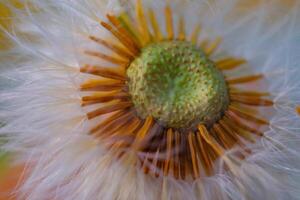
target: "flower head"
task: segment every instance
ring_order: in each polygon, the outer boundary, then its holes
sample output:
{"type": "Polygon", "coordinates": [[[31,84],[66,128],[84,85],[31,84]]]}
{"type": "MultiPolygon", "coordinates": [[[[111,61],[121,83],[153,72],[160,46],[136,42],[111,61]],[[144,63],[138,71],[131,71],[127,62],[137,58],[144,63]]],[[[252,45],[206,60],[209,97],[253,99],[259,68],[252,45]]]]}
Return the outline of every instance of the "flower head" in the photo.
{"type": "Polygon", "coordinates": [[[20,197],[30,199],[224,199],[289,199],[297,197],[299,170],[298,142],[299,118],[296,111],[299,98],[297,91],[298,81],[295,77],[299,75],[296,39],[299,4],[292,1],[293,6],[288,8],[289,12],[272,22],[267,19],[279,4],[262,4],[249,13],[245,12],[237,19],[235,15],[239,10],[240,1],[219,1],[214,4],[206,1],[155,2],[138,0],[122,2],[113,1],[102,3],[95,1],[84,1],[72,2],[64,1],[30,1],[27,11],[16,10],[16,28],[10,36],[16,45],[7,55],[14,55],[14,60],[9,60],[10,67],[4,71],[4,78],[13,80],[14,85],[5,87],[2,91],[1,110],[6,124],[0,131],[9,141],[4,147],[19,154],[18,159],[27,162],[30,167],[29,174],[21,188],[20,197]],[[283,34],[280,29],[290,30],[283,34]]]}

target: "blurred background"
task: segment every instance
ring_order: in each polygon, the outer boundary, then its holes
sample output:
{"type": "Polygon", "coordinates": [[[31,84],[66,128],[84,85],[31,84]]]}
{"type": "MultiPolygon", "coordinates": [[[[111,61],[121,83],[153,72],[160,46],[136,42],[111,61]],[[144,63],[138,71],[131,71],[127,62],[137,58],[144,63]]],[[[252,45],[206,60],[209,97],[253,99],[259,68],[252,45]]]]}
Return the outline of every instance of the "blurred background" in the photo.
{"type": "MultiPolygon", "coordinates": [[[[19,178],[22,171],[22,167],[12,167],[10,160],[11,155],[7,152],[4,152],[0,150],[0,200],[11,200],[16,199],[11,195],[10,195],[13,188],[15,188],[18,183],[19,178]]],[[[4,5],[6,4],[4,3],[9,1],[0,1],[0,25],[7,30],[9,30],[12,22],[12,14],[8,6],[4,5]]],[[[0,32],[0,51],[2,51],[6,49],[9,49],[10,45],[10,44],[3,31],[1,29],[0,32]]],[[[9,2],[11,3],[15,6],[21,9],[21,5],[18,1],[14,0],[9,2]]],[[[5,139],[0,137],[0,145],[4,145],[2,144],[5,143],[5,139]]],[[[4,125],[0,120],[0,127],[4,125]]],[[[0,63],[3,58],[1,55],[0,59],[0,63]]],[[[1,89],[1,84],[0,87],[1,89]]]]}

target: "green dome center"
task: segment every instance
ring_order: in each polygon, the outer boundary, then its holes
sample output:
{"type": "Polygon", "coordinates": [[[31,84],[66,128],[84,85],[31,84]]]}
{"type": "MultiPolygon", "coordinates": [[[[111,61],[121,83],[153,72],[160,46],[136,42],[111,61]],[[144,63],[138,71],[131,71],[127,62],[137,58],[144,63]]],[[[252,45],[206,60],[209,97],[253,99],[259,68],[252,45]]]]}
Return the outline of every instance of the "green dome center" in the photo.
{"type": "Polygon", "coordinates": [[[177,41],[167,41],[165,42],[155,43],[143,48],[141,54],[132,62],[127,70],[129,93],[130,93],[136,110],[139,117],[144,118],[150,115],[158,122],[166,127],[177,128],[189,128],[200,123],[209,126],[221,118],[229,103],[228,90],[223,75],[206,56],[202,50],[189,42],[177,41]]]}

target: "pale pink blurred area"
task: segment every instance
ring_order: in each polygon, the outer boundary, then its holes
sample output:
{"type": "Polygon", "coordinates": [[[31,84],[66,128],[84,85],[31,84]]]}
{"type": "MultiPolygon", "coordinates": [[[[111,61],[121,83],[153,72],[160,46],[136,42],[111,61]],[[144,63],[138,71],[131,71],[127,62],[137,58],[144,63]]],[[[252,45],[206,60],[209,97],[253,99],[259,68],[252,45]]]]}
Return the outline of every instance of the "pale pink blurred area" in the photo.
{"type": "Polygon", "coordinates": [[[16,198],[17,194],[17,189],[18,185],[22,183],[22,180],[24,176],[24,166],[22,165],[17,165],[19,166],[9,167],[9,168],[4,170],[0,177],[0,200],[13,200],[18,198],[16,198]]]}

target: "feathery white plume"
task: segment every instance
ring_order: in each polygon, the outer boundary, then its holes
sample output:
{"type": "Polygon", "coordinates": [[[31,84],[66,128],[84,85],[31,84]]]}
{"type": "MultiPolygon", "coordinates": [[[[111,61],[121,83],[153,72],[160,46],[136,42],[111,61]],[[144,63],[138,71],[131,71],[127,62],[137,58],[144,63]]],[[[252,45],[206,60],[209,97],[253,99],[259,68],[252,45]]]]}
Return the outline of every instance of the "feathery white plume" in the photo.
{"type": "MultiPolygon", "coordinates": [[[[195,24],[199,23],[203,25],[203,36],[221,36],[224,42],[212,58],[218,58],[225,54],[245,58],[252,72],[265,74],[267,89],[273,95],[275,113],[262,113],[271,121],[268,129],[264,132],[265,136],[254,144],[249,144],[252,154],[244,160],[233,158],[235,150],[229,151],[218,161],[218,166],[227,165],[230,172],[221,169],[215,175],[201,178],[188,182],[170,177],[153,177],[146,174],[137,166],[118,160],[113,153],[102,146],[88,133],[94,122],[87,120],[85,108],[81,107],[81,93],[79,89],[82,82],[91,76],[80,73],[80,67],[85,64],[99,62],[81,53],[87,49],[106,50],[87,39],[91,35],[110,36],[100,25],[99,21],[105,19],[105,14],[111,12],[117,13],[125,9],[132,13],[136,1],[126,1],[80,0],[76,1],[62,0],[25,0],[25,9],[21,10],[12,7],[15,14],[14,23],[11,33],[7,33],[14,46],[9,51],[1,52],[1,56],[5,61],[1,62],[0,119],[6,125],[0,129],[0,135],[6,136],[9,142],[2,147],[6,150],[16,153],[18,162],[26,162],[30,169],[28,176],[17,192],[20,199],[38,200],[51,199],[99,199],[103,200],[120,199],[154,200],[159,199],[199,199],[203,200],[218,199],[232,199],[283,200],[300,199],[300,118],[295,111],[295,107],[300,104],[300,4],[296,0],[287,5],[279,1],[265,1],[251,8],[243,1],[230,0],[208,1],[204,0],[184,1],[175,1],[170,3],[175,13],[183,14],[187,20],[186,25],[187,32],[191,33],[195,24]]],[[[162,10],[166,1],[143,0],[145,5],[153,7],[155,11],[162,10]]],[[[248,74],[244,67],[234,74],[248,74]]],[[[164,24],[164,17],[158,15],[158,22],[164,24]]]]}

